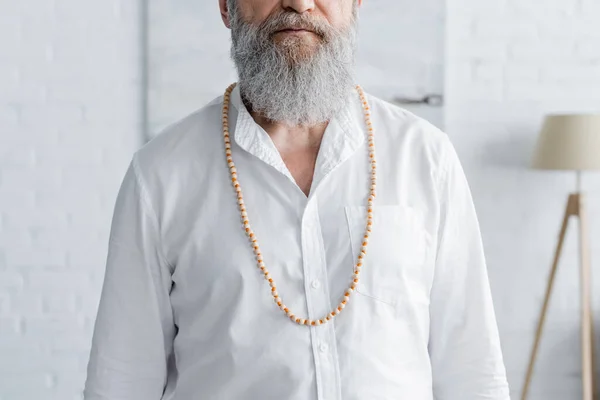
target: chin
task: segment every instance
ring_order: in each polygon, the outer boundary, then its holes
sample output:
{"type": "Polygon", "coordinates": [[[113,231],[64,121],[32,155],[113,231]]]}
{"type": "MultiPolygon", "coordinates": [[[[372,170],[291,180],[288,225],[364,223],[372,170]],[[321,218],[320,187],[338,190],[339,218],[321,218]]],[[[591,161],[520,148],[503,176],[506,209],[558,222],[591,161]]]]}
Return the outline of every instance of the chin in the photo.
{"type": "Polygon", "coordinates": [[[277,43],[277,47],[283,52],[288,60],[292,64],[310,62],[318,52],[319,47],[317,43],[308,43],[305,41],[290,40],[286,40],[280,43],[277,43]]]}

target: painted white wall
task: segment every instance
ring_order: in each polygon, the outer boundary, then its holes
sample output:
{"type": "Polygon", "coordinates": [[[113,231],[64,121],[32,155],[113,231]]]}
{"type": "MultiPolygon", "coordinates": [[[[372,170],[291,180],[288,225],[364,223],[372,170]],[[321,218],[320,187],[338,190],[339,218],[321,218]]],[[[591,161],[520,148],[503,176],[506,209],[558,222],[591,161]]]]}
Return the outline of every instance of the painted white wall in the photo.
{"type": "MultiPolygon", "coordinates": [[[[514,398],[519,398],[539,312],[568,193],[575,189],[575,174],[532,171],[527,168],[544,113],[552,112],[599,112],[600,105],[600,1],[591,0],[448,0],[446,128],[457,148],[471,185],[480,220],[507,368],[514,398]]],[[[529,399],[558,400],[581,398],[580,384],[578,275],[576,223],[574,219],[565,246],[541,348],[529,399]]],[[[600,175],[595,173],[584,175],[584,187],[588,192],[591,236],[595,309],[599,310],[600,275],[598,271],[600,252],[600,175]]]]}
{"type": "Polygon", "coordinates": [[[45,1],[22,0],[18,1],[0,1],[0,400],[72,400],[80,398],[84,380],[91,335],[106,257],[110,221],[117,190],[133,151],[142,143],[140,132],[140,69],[138,27],[139,11],[135,2],[114,0],[92,2],[75,0],[45,1]]]}

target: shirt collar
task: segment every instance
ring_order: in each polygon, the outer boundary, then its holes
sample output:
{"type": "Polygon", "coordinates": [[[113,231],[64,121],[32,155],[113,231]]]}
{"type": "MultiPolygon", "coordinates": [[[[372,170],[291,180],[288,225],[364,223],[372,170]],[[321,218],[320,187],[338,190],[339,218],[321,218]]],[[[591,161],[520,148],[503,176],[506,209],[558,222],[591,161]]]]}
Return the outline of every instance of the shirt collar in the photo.
{"type": "Polygon", "coordinates": [[[271,138],[262,127],[256,123],[244,104],[241,97],[239,85],[236,85],[230,96],[232,105],[237,109],[237,119],[235,127],[234,138],[235,142],[244,150],[270,165],[289,178],[293,180],[293,177],[287,168],[271,138]]]}
{"type": "MultiPolygon", "coordinates": [[[[324,178],[345,161],[365,142],[367,133],[363,113],[363,109],[357,91],[353,88],[346,104],[330,122],[324,134],[315,167],[311,193],[324,178]]],[[[285,165],[276,147],[270,137],[262,127],[256,123],[242,101],[239,86],[237,84],[231,94],[231,102],[237,111],[237,118],[234,135],[234,140],[241,148],[270,165],[295,182],[293,177],[285,165]]]]}

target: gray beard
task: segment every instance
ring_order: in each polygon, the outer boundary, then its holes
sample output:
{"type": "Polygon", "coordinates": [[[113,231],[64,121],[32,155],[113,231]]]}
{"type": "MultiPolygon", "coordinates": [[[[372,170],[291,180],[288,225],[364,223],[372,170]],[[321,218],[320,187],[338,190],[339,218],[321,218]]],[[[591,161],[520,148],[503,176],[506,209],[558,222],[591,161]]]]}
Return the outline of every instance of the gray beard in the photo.
{"type": "Polygon", "coordinates": [[[354,84],[354,60],[356,49],[357,23],[357,8],[356,3],[351,24],[343,30],[335,30],[327,22],[295,13],[285,12],[269,17],[265,22],[257,26],[242,20],[235,0],[228,0],[232,35],[231,57],[238,71],[240,92],[245,103],[250,105],[251,111],[257,112],[268,120],[286,123],[291,126],[314,125],[331,120],[347,103],[354,84]],[[309,28],[318,34],[322,40],[308,55],[300,51],[295,38],[285,39],[277,45],[273,40],[273,33],[282,28],[299,25],[309,28]]]}

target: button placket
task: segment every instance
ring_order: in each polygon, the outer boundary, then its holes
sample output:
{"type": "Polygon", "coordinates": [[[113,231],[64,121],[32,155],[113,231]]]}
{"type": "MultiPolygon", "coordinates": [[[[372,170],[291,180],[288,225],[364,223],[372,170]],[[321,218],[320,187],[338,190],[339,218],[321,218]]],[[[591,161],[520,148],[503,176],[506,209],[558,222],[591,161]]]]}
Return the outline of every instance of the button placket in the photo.
{"type": "MultiPolygon", "coordinates": [[[[304,254],[305,288],[307,299],[309,318],[314,319],[324,318],[331,310],[332,305],[329,296],[328,286],[326,282],[327,273],[323,242],[318,213],[316,197],[313,197],[307,205],[303,219],[302,232],[303,250],[304,254]]],[[[335,400],[340,398],[340,392],[336,353],[333,349],[336,343],[329,343],[335,339],[333,321],[329,321],[323,325],[310,327],[312,346],[315,363],[318,399],[335,400]]]]}

